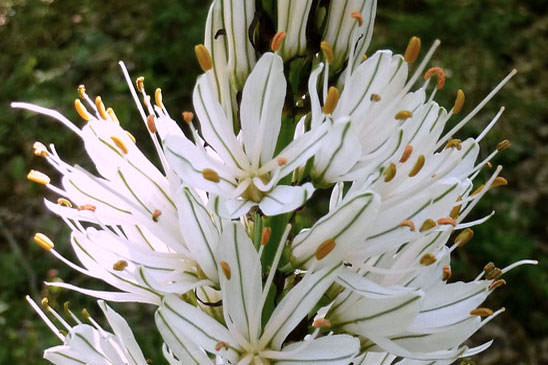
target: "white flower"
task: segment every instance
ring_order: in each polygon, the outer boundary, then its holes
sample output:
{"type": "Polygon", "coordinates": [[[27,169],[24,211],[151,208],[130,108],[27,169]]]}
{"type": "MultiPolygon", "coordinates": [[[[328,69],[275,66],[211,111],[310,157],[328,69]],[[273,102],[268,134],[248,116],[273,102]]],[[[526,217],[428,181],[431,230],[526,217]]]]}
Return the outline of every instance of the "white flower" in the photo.
{"type": "Polygon", "coordinates": [[[193,95],[194,104],[205,140],[211,148],[203,146],[198,139],[196,145],[183,136],[167,136],[165,150],[170,165],[184,182],[196,188],[205,190],[225,198],[230,217],[237,217],[245,214],[252,206],[257,205],[267,215],[275,215],[294,210],[303,205],[313,192],[312,184],[308,183],[299,186],[281,185],[280,181],[298,167],[304,164],[316,151],[322,138],[326,135],[325,128],[320,127],[299,137],[291,142],[275,155],[282,119],[282,111],[286,90],[282,59],[275,54],[266,53],[260,59],[247,80],[243,91],[240,113],[241,132],[238,136],[234,135],[232,124],[219,103],[207,74],[199,77],[193,95]]]}

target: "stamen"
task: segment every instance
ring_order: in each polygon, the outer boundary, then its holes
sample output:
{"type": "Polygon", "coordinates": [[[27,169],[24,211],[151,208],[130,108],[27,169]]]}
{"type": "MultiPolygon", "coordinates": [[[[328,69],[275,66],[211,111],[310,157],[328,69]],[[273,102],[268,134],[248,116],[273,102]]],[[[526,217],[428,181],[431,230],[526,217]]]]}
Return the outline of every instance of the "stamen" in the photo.
{"type": "Polygon", "coordinates": [[[476,143],[479,143],[483,138],[491,129],[497,122],[506,108],[503,105],[499,110],[498,112],[488,125],[483,129],[479,136],[475,139],[476,143]]]}
{"type": "Polygon", "coordinates": [[[500,277],[503,273],[501,269],[495,267],[487,272],[486,273],[486,279],[489,280],[496,280],[500,278],[500,277]]]}
{"type": "Polygon", "coordinates": [[[453,207],[449,215],[451,218],[456,220],[458,218],[460,211],[462,207],[462,205],[458,205],[453,207]]]}
{"type": "Polygon", "coordinates": [[[25,298],[27,301],[36,312],[41,318],[51,331],[62,341],[64,341],[65,337],[61,332],[53,323],[34,301],[27,295],[25,298]]]}
{"type": "Polygon", "coordinates": [[[452,271],[450,267],[448,266],[444,266],[442,269],[442,279],[443,281],[447,281],[451,278],[452,274],[452,271]]]}
{"type": "Polygon", "coordinates": [[[324,57],[326,61],[329,65],[333,63],[334,59],[333,49],[329,43],[325,41],[323,41],[320,43],[320,47],[322,51],[324,57]]]}
{"type": "Polygon", "coordinates": [[[493,314],[493,310],[484,307],[480,307],[475,309],[470,312],[470,315],[482,317],[487,317],[493,314]]]}
{"type": "Polygon", "coordinates": [[[220,261],[220,265],[222,270],[225,275],[225,276],[229,281],[231,278],[231,270],[229,264],[225,261],[220,261]]]}
{"type": "Polygon", "coordinates": [[[209,181],[216,183],[220,182],[220,178],[217,172],[211,169],[207,168],[203,170],[202,169],[202,174],[203,178],[209,181]]]}
{"type": "Polygon", "coordinates": [[[323,113],[327,115],[332,113],[336,107],[339,99],[340,94],[338,89],[335,87],[330,87],[323,107],[323,113]]]}
{"type": "Polygon", "coordinates": [[[35,170],[30,170],[28,174],[27,175],[27,179],[30,181],[44,185],[48,185],[51,181],[49,177],[45,174],[39,171],[35,170]]]}
{"type": "Polygon", "coordinates": [[[160,88],[157,88],[155,91],[155,103],[158,107],[163,108],[163,101],[162,92],[160,88]]]}
{"type": "Polygon", "coordinates": [[[426,219],[421,226],[419,230],[419,232],[423,232],[430,229],[434,228],[436,226],[436,222],[432,219],[426,219]]]}
{"type": "Polygon", "coordinates": [[[437,221],[438,225],[452,225],[454,228],[457,224],[456,221],[454,219],[450,218],[439,218],[437,221]]]}
{"type": "Polygon", "coordinates": [[[362,62],[366,61],[368,58],[367,54],[364,54],[362,57],[362,62]]]}
{"type": "Polygon", "coordinates": [[[155,118],[153,114],[151,114],[147,116],[147,127],[150,133],[156,133],[157,131],[155,124],[155,118]]]}
{"type": "Polygon", "coordinates": [[[194,114],[192,112],[186,111],[182,113],[183,119],[187,124],[189,124],[193,121],[194,117],[194,114]]]}
{"type": "Polygon", "coordinates": [[[313,323],[313,327],[316,328],[331,328],[331,323],[328,319],[322,318],[318,318],[320,319],[316,319],[313,323]]]}
{"type": "Polygon", "coordinates": [[[459,151],[462,149],[462,140],[458,139],[450,139],[447,143],[444,149],[455,148],[459,151]]]}
{"type": "Polygon", "coordinates": [[[390,163],[389,167],[385,170],[384,175],[385,175],[384,182],[388,182],[392,180],[395,176],[397,171],[396,169],[396,165],[394,163],[390,163]]]}
{"type": "Polygon", "coordinates": [[[120,124],[120,122],[115,113],[113,109],[114,108],[109,107],[106,111],[112,120],[118,124],[120,124]]]}
{"type": "Polygon", "coordinates": [[[142,76],[138,76],[135,82],[137,91],[142,93],[144,90],[144,77],[142,76]]]}
{"type": "Polygon", "coordinates": [[[287,33],[282,31],[278,31],[274,36],[271,42],[271,48],[273,52],[275,52],[279,50],[284,39],[286,38],[287,34],[287,33]]]}
{"type": "Polygon", "coordinates": [[[410,172],[408,176],[411,177],[413,177],[417,175],[425,164],[425,157],[424,155],[420,155],[417,159],[417,160],[414,166],[410,172]]]}
{"type": "Polygon", "coordinates": [[[499,177],[501,176],[498,177],[497,176],[491,185],[490,188],[495,188],[500,186],[504,186],[508,185],[508,181],[503,177],[499,177]]]}
{"type": "Polygon", "coordinates": [[[113,270],[118,271],[123,271],[128,265],[127,261],[123,260],[120,260],[113,264],[113,270]]]}
{"type": "Polygon", "coordinates": [[[54,248],[54,244],[49,237],[42,233],[36,233],[33,238],[34,242],[36,243],[42,248],[47,251],[52,250],[50,249],[54,248]]]}
{"type": "Polygon", "coordinates": [[[461,111],[463,107],[465,100],[465,95],[462,89],[457,90],[457,94],[454,105],[452,111],[453,114],[459,114],[461,111]]]}
{"type": "Polygon", "coordinates": [[[351,17],[357,20],[360,27],[363,26],[363,22],[364,22],[362,14],[358,11],[354,11],[351,13],[351,17]]]}
{"type": "Polygon", "coordinates": [[[85,107],[83,105],[79,99],[75,99],[74,104],[76,110],[80,117],[86,121],[89,121],[91,118],[85,107]]]}
{"type": "Polygon", "coordinates": [[[133,143],[136,144],[136,140],[135,138],[129,131],[125,130],[126,135],[130,138],[133,143]]]}
{"type": "Polygon", "coordinates": [[[433,67],[426,71],[424,78],[425,80],[429,80],[433,75],[437,76],[437,82],[436,86],[437,90],[441,90],[443,87],[445,83],[445,78],[446,80],[445,74],[442,68],[438,67],[433,67]]]}
{"type": "Polygon", "coordinates": [[[78,94],[81,99],[84,99],[86,95],[86,89],[84,84],[80,84],[77,89],[78,94]]]}
{"type": "Polygon", "coordinates": [[[33,147],[33,152],[35,156],[42,157],[47,157],[49,154],[48,150],[47,152],[47,148],[43,143],[36,141],[38,142],[34,142],[33,147]]]}
{"type": "Polygon", "coordinates": [[[287,164],[288,160],[286,157],[277,157],[276,159],[278,166],[282,166],[286,164],[287,164]]]}
{"type": "Polygon", "coordinates": [[[398,225],[402,226],[406,226],[409,227],[412,232],[416,231],[415,230],[415,226],[412,220],[404,220],[398,225]]]}
{"type": "Polygon", "coordinates": [[[467,228],[458,234],[454,241],[454,242],[459,248],[462,247],[472,240],[473,236],[474,238],[474,233],[472,229],[468,228],[467,228]]]}
{"type": "Polygon", "coordinates": [[[405,163],[407,161],[411,154],[413,150],[413,148],[411,145],[407,145],[405,148],[405,149],[399,162],[401,163],[405,163]]]}
{"type": "Polygon", "coordinates": [[[511,145],[510,141],[506,139],[497,144],[497,149],[499,152],[504,150],[510,147],[511,145]]]}
{"type": "Polygon", "coordinates": [[[270,240],[272,229],[271,227],[264,227],[262,231],[261,240],[261,246],[265,246],[270,240]]]}
{"type": "Polygon", "coordinates": [[[420,52],[421,44],[421,40],[419,37],[413,36],[410,40],[407,47],[405,52],[404,57],[405,62],[410,63],[414,63],[417,58],[420,52]]]}
{"type": "Polygon", "coordinates": [[[412,117],[413,115],[411,111],[406,110],[402,110],[400,111],[393,117],[397,120],[405,121],[407,119],[412,117]]]}
{"type": "Polygon", "coordinates": [[[97,207],[91,204],[85,204],[83,205],[79,205],[77,208],[78,211],[88,211],[95,212],[96,208],[97,207]]]}
{"type": "Polygon", "coordinates": [[[373,102],[380,102],[381,100],[381,96],[377,94],[373,93],[372,95],[371,93],[370,100],[373,102]]]}
{"type": "Polygon", "coordinates": [[[127,154],[129,151],[127,147],[124,143],[119,137],[115,136],[112,136],[110,137],[114,144],[121,150],[123,154],[127,154]]]}
{"type": "Polygon", "coordinates": [[[71,208],[72,208],[72,205],[70,201],[64,198],[58,198],[57,200],[57,204],[71,208]]]}
{"type": "Polygon", "coordinates": [[[200,44],[195,46],[194,51],[195,49],[195,54],[199,64],[203,72],[206,72],[212,68],[212,60],[210,54],[208,50],[203,44],[200,44]]]}
{"type": "Polygon", "coordinates": [[[231,346],[227,343],[223,341],[219,341],[215,346],[215,350],[218,351],[220,351],[222,349],[228,350],[230,347],[231,346]]]}
{"type": "Polygon", "coordinates": [[[419,262],[420,262],[421,265],[427,266],[431,265],[437,261],[436,257],[432,254],[431,253],[427,253],[421,257],[419,262]]]}
{"type": "Polygon", "coordinates": [[[153,210],[152,219],[154,222],[158,222],[158,220],[162,213],[162,211],[158,209],[153,210]]]}
{"type": "Polygon", "coordinates": [[[493,290],[499,287],[506,285],[508,283],[503,279],[498,279],[491,283],[488,288],[489,290],[493,290]]]}
{"type": "Polygon", "coordinates": [[[83,308],[81,311],[81,313],[85,320],[86,320],[90,321],[91,317],[88,311],[86,310],[88,309],[83,308]]]}
{"type": "Polygon", "coordinates": [[[323,259],[325,257],[334,249],[336,245],[335,240],[331,239],[328,239],[319,245],[317,249],[316,248],[315,256],[318,261],[323,259]]]}
{"type": "Polygon", "coordinates": [[[102,102],[102,98],[99,96],[97,96],[95,100],[96,107],[99,114],[102,119],[107,120],[108,118],[108,117],[104,103],[102,102]]]}
{"type": "Polygon", "coordinates": [[[539,261],[535,260],[525,259],[514,263],[502,269],[502,274],[503,274],[519,266],[529,264],[533,265],[537,265],[539,261]]]}

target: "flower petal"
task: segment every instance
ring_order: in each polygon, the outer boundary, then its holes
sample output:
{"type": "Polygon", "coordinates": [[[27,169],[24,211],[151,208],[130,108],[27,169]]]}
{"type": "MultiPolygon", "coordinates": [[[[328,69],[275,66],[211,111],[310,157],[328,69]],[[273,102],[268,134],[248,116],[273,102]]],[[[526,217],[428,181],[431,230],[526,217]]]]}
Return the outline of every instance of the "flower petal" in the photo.
{"type": "Polygon", "coordinates": [[[264,196],[259,205],[264,214],[268,216],[273,216],[288,212],[296,209],[303,205],[310,197],[314,191],[313,185],[310,183],[306,183],[306,184],[299,186],[280,185],[276,187],[270,192],[264,196]]]}

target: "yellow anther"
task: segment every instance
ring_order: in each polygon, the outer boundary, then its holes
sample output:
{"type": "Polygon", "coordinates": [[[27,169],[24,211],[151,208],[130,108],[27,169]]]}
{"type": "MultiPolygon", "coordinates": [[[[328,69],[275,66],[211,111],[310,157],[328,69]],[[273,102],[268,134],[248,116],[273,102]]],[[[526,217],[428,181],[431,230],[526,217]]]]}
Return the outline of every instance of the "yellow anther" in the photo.
{"type": "Polygon", "coordinates": [[[423,266],[428,266],[436,262],[437,261],[436,257],[432,254],[431,253],[427,253],[420,258],[420,264],[425,265],[423,266]]]}
{"type": "Polygon", "coordinates": [[[440,218],[437,220],[437,224],[440,225],[452,225],[454,228],[457,224],[456,221],[454,219],[447,217],[443,217],[445,218],[440,218]]]}
{"type": "Polygon", "coordinates": [[[457,245],[458,247],[462,247],[466,244],[471,241],[474,236],[474,233],[472,229],[468,228],[467,228],[458,234],[454,241],[457,245]]]}
{"type": "Polygon", "coordinates": [[[287,164],[288,160],[286,157],[283,157],[281,156],[276,158],[277,163],[279,166],[283,166],[283,165],[287,164]]]}
{"type": "Polygon", "coordinates": [[[419,230],[419,232],[423,232],[427,230],[429,230],[435,227],[436,226],[436,222],[432,219],[426,219],[421,226],[419,230]]]}
{"type": "Polygon", "coordinates": [[[95,212],[96,208],[96,206],[91,204],[85,204],[83,205],[79,205],[77,208],[77,210],[82,211],[88,211],[95,212]]]}
{"type": "Polygon", "coordinates": [[[119,137],[115,136],[111,136],[111,139],[116,146],[121,150],[123,154],[127,154],[129,151],[127,147],[124,143],[119,137]]]}
{"type": "Polygon", "coordinates": [[[507,284],[505,280],[503,279],[499,279],[494,281],[489,285],[488,289],[493,290],[501,286],[503,286],[507,284]]]}
{"type": "Polygon", "coordinates": [[[415,226],[412,220],[404,220],[398,225],[403,226],[409,227],[409,228],[413,233],[415,230],[415,226]]]}
{"type": "Polygon", "coordinates": [[[325,59],[328,64],[332,64],[334,60],[334,56],[332,47],[331,46],[328,42],[324,41],[323,40],[320,44],[320,47],[322,51],[322,53],[325,59]]]}
{"type": "Polygon", "coordinates": [[[287,33],[282,31],[278,31],[274,36],[272,39],[271,44],[271,48],[273,52],[275,52],[279,50],[284,39],[286,38],[287,34],[287,33]]]}
{"type": "Polygon", "coordinates": [[[41,303],[42,308],[46,311],[50,310],[49,309],[49,301],[47,297],[43,297],[41,300],[40,305],[41,303]]]}
{"type": "Polygon", "coordinates": [[[155,103],[158,107],[162,108],[163,106],[163,101],[162,92],[160,88],[156,88],[154,96],[155,96],[155,103]]]}
{"type": "Polygon", "coordinates": [[[420,155],[417,159],[417,160],[411,171],[408,176],[411,177],[413,177],[417,175],[425,164],[425,157],[424,155],[420,155]]]}
{"type": "Polygon", "coordinates": [[[80,117],[86,121],[89,121],[91,118],[90,114],[87,111],[79,99],[75,99],[74,104],[76,110],[80,117]]]}
{"type": "Polygon", "coordinates": [[[452,274],[452,270],[451,270],[450,266],[444,266],[442,269],[442,279],[443,281],[447,281],[451,278],[452,274]]]}
{"type": "Polygon", "coordinates": [[[80,84],[77,89],[78,93],[78,96],[83,99],[84,99],[86,94],[86,90],[85,85],[81,84],[80,84]]]}
{"type": "Polygon", "coordinates": [[[95,102],[98,112],[100,116],[103,120],[107,120],[108,118],[108,117],[105,106],[100,96],[97,96],[95,100],[95,102]]]}
{"type": "Polygon", "coordinates": [[[485,165],[487,168],[492,169],[492,163],[488,161],[485,165]]]}
{"type": "Polygon", "coordinates": [[[113,264],[113,270],[118,271],[123,271],[128,265],[127,261],[123,260],[120,260],[113,264]]]}
{"type": "Polygon", "coordinates": [[[120,122],[115,113],[113,109],[114,108],[109,107],[106,111],[112,120],[118,124],[120,124],[120,122]]]}
{"type": "Polygon", "coordinates": [[[323,113],[326,114],[331,114],[335,109],[337,105],[339,98],[339,90],[335,87],[330,87],[323,107],[323,113]]]}
{"type": "Polygon", "coordinates": [[[390,164],[386,170],[384,172],[384,182],[388,182],[392,180],[395,176],[397,171],[396,169],[396,165],[394,163],[390,163],[390,164]]]}
{"type": "Polygon", "coordinates": [[[184,111],[182,114],[183,120],[188,124],[189,124],[193,121],[194,117],[194,115],[193,113],[188,111],[184,111]]]}
{"type": "Polygon", "coordinates": [[[147,116],[147,125],[149,132],[153,134],[157,132],[157,131],[155,123],[155,116],[151,114],[147,116]]]}
{"type": "Polygon", "coordinates": [[[452,110],[453,114],[458,114],[462,110],[465,100],[465,95],[462,89],[457,90],[457,94],[454,105],[452,110]]]}
{"type": "Polygon", "coordinates": [[[144,90],[144,78],[143,76],[139,76],[138,78],[137,76],[136,82],[135,80],[137,91],[139,92],[143,92],[144,90]]]}
{"type": "Polygon", "coordinates": [[[72,203],[68,200],[64,198],[58,198],[57,200],[57,204],[71,208],[72,208],[72,203]]]}
{"type": "Polygon", "coordinates": [[[360,27],[363,25],[363,18],[362,14],[358,11],[354,11],[351,13],[351,17],[357,20],[360,27]]]}
{"type": "Polygon", "coordinates": [[[436,87],[439,91],[440,90],[442,89],[445,83],[445,74],[442,68],[438,67],[433,67],[426,71],[424,78],[426,80],[430,79],[433,75],[437,76],[437,82],[436,87]]]}
{"type": "Polygon", "coordinates": [[[54,244],[51,239],[44,234],[42,233],[36,233],[33,238],[34,242],[36,243],[42,248],[47,251],[52,250],[50,249],[54,248],[54,244]]]}
{"type": "Polygon", "coordinates": [[[470,315],[482,317],[487,317],[493,314],[493,310],[484,307],[480,307],[475,309],[470,312],[470,315]]]}
{"type": "Polygon", "coordinates": [[[126,135],[130,138],[133,143],[136,144],[136,140],[135,138],[129,131],[125,130],[126,135]]]}
{"type": "Polygon", "coordinates": [[[372,95],[371,93],[370,100],[373,102],[380,102],[381,100],[381,96],[378,94],[373,93],[372,95]]]}
{"type": "Polygon", "coordinates": [[[511,144],[509,140],[506,139],[498,143],[497,148],[497,149],[499,152],[504,150],[508,148],[511,144]]]}
{"type": "Polygon", "coordinates": [[[485,185],[483,184],[477,188],[471,195],[472,196],[479,194],[483,189],[485,185]]]}
{"type": "Polygon", "coordinates": [[[325,257],[335,248],[336,244],[335,240],[331,239],[327,239],[327,240],[320,244],[316,250],[315,255],[315,256],[317,260],[321,260],[325,257]]]}
{"type": "Polygon", "coordinates": [[[331,328],[331,323],[328,319],[322,318],[317,318],[313,323],[313,327],[316,328],[331,328]]]}
{"type": "Polygon", "coordinates": [[[154,222],[158,222],[159,217],[162,215],[162,211],[158,209],[155,209],[152,214],[152,219],[154,222]]]}
{"type": "Polygon", "coordinates": [[[459,151],[462,149],[462,141],[459,139],[450,139],[447,143],[444,149],[455,148],[459,151]]]}
{"type": "Polygon", "coordinates": [[[43,143],[39,142],[34,142],[33,147],[33,152],[35,156],[42,157],[47,157],[49,154],[47,150],[47,148],[43,143]]]}
{"type": "Polygon", "coordinates": [[[203,178],[209,181],[216,183],[220,182],[220,178],[217,172],[212,169],[207,168],[203,170],[202,169],[202,174],[203,178]]]}
{"type": "Polygon", "coordinates": [[[230,347],[231,346],[227,343],[223,341],[219,341],[215,346],[215,350],[218,351],[220,351],[222,349],[228,350],[230,347]]]}
{"type": "Polygon", "coordinates": [[[262,231],[261,240],[261,245],[264,246],[270,241],[270,239],[272,231],[271,227],[264,227],[262,231]]]}
{"type": "Polygon", "coordinates": [[[39,171],[35,170],[30,170],[28,174],[27,175],[27,179],[30,181],[45,185],[49,184],[51,180],[50,179],[47,175],[39,171]]]}
{"type": "Polygon", "coordinates": [[[495,267],[495,268],[486,273],[486,279],[490,280],[494,280],[499,279],[499,278],[502,274],[502,270],[498,268],[495,267]]]}
{"type": "Polygon", "coordinates": [[[503,177],[496,177],[494,181],[492,182],[491,187],[491,188],[495,188],[500,186],[504,186],[508,185],[508,181],[503,177]]]}
{"type": "Polygon", "coordinates": [[[404,60],[408,63],[413,63],[417,58],[420,52],[421,44],[421,39],[415,36],[413,36],[410,40],[406,49],[404,56],[404,60]]]}
{"type": "Polygon", "coordinates": [[[401,163],[405,163],[407,161],[411,154],[413,150],[413,148],[411,145],[407,145],[405,148],[405,149],[399,162],[401,163]]]}
{"type": "Polygon", "coordinates": [[[212,60],[210,54],[208,50],[203,44],[200,44],[195,46],[194,51],[195,49],[195,54],[199,64],[203,72],[206,72],[212,68],[212,60]]]}
{"type": "Polygon", "coordinates": [[[460,213],[460,211],[462,207],[461,205],[456,205],[458,206],[454,206],[451,210],[449,216],[454,219],[457,219],[460,213]]]}
{"type": "Polygon", "coordinates": [[[401,110],[393,117],[397,120],[399,120],[404,121],[412,117],[413,115],[411,111],[405,110],[401,110]]]}
{"type": "Polygon", "coordinates": [[[487,273],[496,268],[496,267],[493,262],[489,262],[484,266],[483,270],[486,274],[487,273]]]}
{"type": "Polygon", "coordinates": [[[81,312],[82,316],[86,319],[84,320],[89,320],[91,316],[90,315],[88,311],[85,308],[81,310],[81,312]]]}
{"type": "Polygon", "coordinates": [[[368,58],[367,54],[364,54],[362,57],[362,62],[366,61],[368,58]]]}
{"type": "Polygon", "coordinates": [[[229,264],[225,261],[220,261],[220,265],[222,270],[224,274],[228,281],[229,280],[231,279],[231,270],[229,264]]]}

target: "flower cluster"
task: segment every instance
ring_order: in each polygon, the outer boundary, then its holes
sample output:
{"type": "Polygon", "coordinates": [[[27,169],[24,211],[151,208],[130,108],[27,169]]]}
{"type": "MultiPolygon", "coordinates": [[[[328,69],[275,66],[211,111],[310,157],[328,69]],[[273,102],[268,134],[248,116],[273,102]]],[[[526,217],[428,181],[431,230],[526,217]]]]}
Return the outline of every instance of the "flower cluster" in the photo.
{"type": "Polygon", "coordinates": [[[100,96],[92,99],[80,85],[74,107],[86,123],[80,128],[56,111],[25,103],[12,103],[13,107],[34,111],[55,118],[79,136],[96,167],[97,175],[63,161],[53,146],[35,142],[35,155],[44,157],[62,176],[59,187],[44,174],[33,169],[27,177],[59,195],[58,201],[45,201],[48,208],[63,219],[72,232],[70,242],[80,263],[71,262],[56,251],[52,240],[37,232],[35,242],[75,270],[108,283],[115,291],[98,291],[60,282],[46,283],[96,297],[115,333],[106,332],[89,316],[85,325],[69,311],[73,327],[45,303],[45,313],[30,301],[63,344],[45,351],[45,358],[56,364],[146,364],[127,323],[101,300],[155,304],[155,324],[165,343],[163,353],[170,364],[417,364],[445,364],[484,351],[492,342],[469,348],[463,342],[505,309],[493,310],[480,306],[490,293],[507,282],[501,276],[515,266],[536,261],[523,260],[501,270],[491,263],[471,282],[451,282],[450,254],[473,238],[473,226],[483,223],[492,215],[471,222],[465,218],[488,190],[507,183],[490,161],[510,144],[503,140],[487,158],[478,162],[480,141],[501,116],[503,107],[477,138],[456,139],[459,132],[516,72],[512,71],[482,102],[456,123],[451,122],[463,109],[465,95],[460,89],[450,110],[433,101],[446,82],[443,68],[427,66],[440,42],[436,40],[419,63],[421,40],[413,36],[403,56],[384,49],[365,56],[372,36],[376,0],[311,1],[281,0],[277,2],[214,0],[207,18],[204,43],[194,48],[202,71],[193,90],[193,103],[198,125],[192,112],[183,112],[184,132],[164,107],[160,88],[149,96],[142,77],[133,82],[124,65],[120,63],[133,98],[158,155],[159,167],[146,157],[111,108],[106,108],[100,96]],[[330,193],[329,208],[314,224],[303,228],[302,217],[315,195],[330,193]],[[484,169],[494,170],[482,185],[477,176],[484,169]]]}

